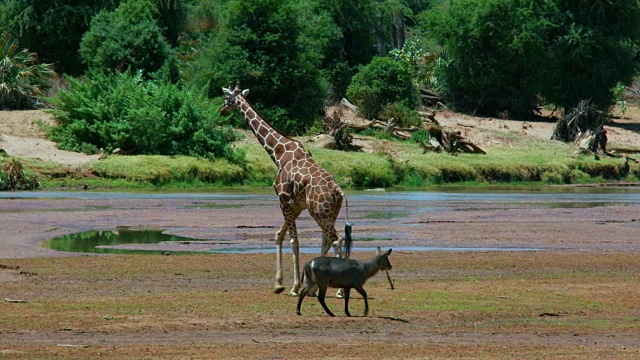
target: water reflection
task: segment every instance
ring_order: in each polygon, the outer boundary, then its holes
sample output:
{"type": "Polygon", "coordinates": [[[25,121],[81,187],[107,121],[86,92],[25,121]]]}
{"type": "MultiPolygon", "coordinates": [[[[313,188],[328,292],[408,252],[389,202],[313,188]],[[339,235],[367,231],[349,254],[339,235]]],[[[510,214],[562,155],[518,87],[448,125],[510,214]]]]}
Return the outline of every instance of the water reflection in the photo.
{"type": "Polygon", "coordinates": [[[182,242],[190,240],[190,239],[173,235],[164,234],[162,230],[114,230],[108,231],[96,230],[66,235],[46,241],[42,246],[53,250],[69,252],[100,253],[123,254],[162,254],[166,251],[158,250],[139,250],[115,248],[106,246],[116,246],[126,244],[155,244],[166,241],[182,242]]]}
{"type": "MultiPolygon", "coordinates": [[[[220,254],[236,254],[240,253],[251,254],[264,254],[276,252],[275,246],[262,246],[232,247],[212,249],[204,249],[200,251],[175,250],[168,247],[164,250],[128,249],[120,246],[124,245],[139,244],[154,245],[164,242],[176,242],[189,245],[193,239],[165,234],[160,230],[123,230],[103,231],[97,230],[61,236],[45,242],[43,246],[53,250],[69,252],[125,254],[152,254],[156,255],[172,253],[181,254],[209,253],[220,254]]],[[[391,246],[396,251],[531,251],[544,250],[539,248],[491,247],[439,247],[417,246],[391,246]]],[[[299,253],[314,254],[320,253],[320,246],[302,246],[299,253]]],[[[359,247],[352,249],[358,252],[375,252],[375,247],[359,247]]],[[[290,248],[284,247],[282,252],[291,253],[290,248]]]]}

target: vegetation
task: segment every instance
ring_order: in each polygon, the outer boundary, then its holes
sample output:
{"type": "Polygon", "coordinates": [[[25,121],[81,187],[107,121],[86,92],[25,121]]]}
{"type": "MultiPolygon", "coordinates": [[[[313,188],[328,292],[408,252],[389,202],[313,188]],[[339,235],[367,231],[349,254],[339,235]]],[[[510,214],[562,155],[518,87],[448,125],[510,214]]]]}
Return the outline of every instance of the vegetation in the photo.
{"type": "Polygon", "coordinates": [[[618,0],[592,4],[584,1],[567,1],[549,0],[533,2],[522,0],[511,1],[491,0],[466,0],[442,4],[437,9],[423,14],[423,23],[429,35],[445,48],[450,64],[442,69],[441,75],[445,82],[446,94],[459,110],[491,115],[506,111],[516,117],[528,115],[539,103],[538,97],[566,109],[574,108],[581,100],[589,99],[601,109],[606,109],[614,103],[613,89],[619,81],[629,84],[638,70],[637,51],[640,46],[640,1],[618,0]]]}
{"type": "Polygon", "coordinates": [[[222,125],[217,115],[220,104],[213,104],[195,93],[183,90],[177,85],[162,77],[151,80],[145,80],[140,72],[133,74],[129,71],[122,74],[114,73],[91,72],[81,81],[69,77],[69,89],[61,91],[58,97],[51,100],[56,108],[53,112],[60,125],[50,129],[51,136],[61,148],[95,154],[101,148],[109,152],[119,147],[124,153],[133,154],[187,155],[214,158],[224,158],[234,162],[240,162],[243,156],[232,149],[231,144],[237,137],[230,127],[222,125]]]}
{"type": "MultiPolygon", "coordinates": [[[[555,105],[569,110],[583,99],[590,99],[601,111],[617,101],[624,108],[621,92],[638,70],[637,52],[640,47],[640,0],[613,0],[588,6],[582,0],[570,1],[435,0],[349,1],[258,0],[247,3],[237,0],[103,0],[71,1],[15,0],[0,3],[0,31],[8,31],[2,39],[13,55],[3,57],[0,108],[22,108],[36,106],[54,68],[67,76],[58,85],[63,89],[48,102],[61,126],[51,129],[50,135],[62,148],[91,153],[119,148],[126,154],[188,156],[212,159],[225,171],[210,176],[193,169],[193,176],[183,175],[183,168],[171,166],[170,174],[131,176],[98,168],[90,170],[109,177],[161,184],[182,181],[257,184],[272,182],[271,163],[246,146],[231,146],[237,135],[227,126],[245,127],[237,113],[231,118],[219,119],[220,87],[239,79],[242,87],[251,89],[250,101],[281,133],[299,135],[321,127],[322,109],[345,95],[357,104],[365,117],[392,121],[400,127],[422,126],[416,110],[420,103],[417,87],[438,92],[448,106],[471,113],[518,117],[528,116],[542,105],[555,105]],[[37,64],[36,54],[53,65],[37,64]],[[29,50],[17,49],[16,39],[29,50]]],[[[387,186],[393,184],[424,184],[454,181],[538,181],[564,183],[584,180],[593,175],[614,179],[625,176],[605,161],[594,166],[572,159],[543,156],[552,166],[501,158],[501,149],[482,159],[431,154],[421,155],[414,143],[403,143],[409,163],[382,151],[378,155],[348,154],[349,166],[342,169],[344,154],[328,155],[328,165],[353,186],[387,186]]],[[[517,157],[527,158],[526,152],[537,153],[534,140],[517,157]]],[[[415,134],[412,141],[429,139],[425,130],[415,134]]],[[[421,98],[442,100],[425,90],[421,98]]],[[[569,147],[557,151],[568,157],[569,147]]],[[[321,158],[325,150],[314,150],[321,158]]]]}
{"type": "Polygon", "coordinates": [[[24,170],[22,163],[14,158],[4,164],[0,170],[0,190],[30,190],[38,188],[40,185],[34,176],[24,170]]]}
{"type": "Polygon", "coordinates": [[[401,103],[410,109],[416,108],[417,102],[417,89],[411,77],[410,69],[403,63],[389,58],[379,57],[374,59],[371,63],[365,66],[353,77],[352,81],[347,90],[347,96],[355,102],[361,115],[366,118],[373,119],[378,118],[382,110],[386,105],[394,103],[401,103]]]}
{"type": "MultiPolygon", "coordinates": [[[[558,184],[574,184],[616,181],[640,182],[640,165],[631,162],[628,173],[621,166],[621,160],[603,157],[598,161],[587,155],[572,155],[571,145],[549,140],[531,141],[515,137],[504,139],[505,146],[488,149],[488,156],[483,156],[481,162],[478,155],[470,154],[451,155],[443,153],[423,153],[417,144],[394,141],[395,155],[382,151],[373,153],[336,151],[319,148],[312,143],[306,145],[316,160],[335,176],[343,188],[363,188],[400,186],[413,187],[459,184],[469,185],[494,184],[530,184],[535,183],[558,184]]],[[[81,188],[86,184],[92,188],[205,188],[227,186],[271,187],[277,169],[257,141],[248,139],[237,144],[239,151],[246,154],[246,164],[239,165],[222,158],[210,159],[181,156],[161,156],[153,155],[123,156],[109,155],[104,160],[92,162],[83,167],[71,167],[30,159],[19,159],[28,173],[38,178],[43,187],[56,187],[61,186],[81,188]]],[[[384,148],[385,140],[374,140],[374,148],[384,148]]],[[[4,164],[11,159],[0,157],[0,164],[4,164]]]]}
{"type": "Polygon", "coordinates": [[[172,51],[157,22],[158,10],[151,0],[130,0],[121,3],[114,11],[103,10],[93,18],[90,29],[83,36],[80,45],[80,54],[84,62],[90,69],[99,71],[110,70],[117,70],[121,72],[128,70],[136,71],[141,70],[148,74],[158,71],[166,62],[172,58],[172,51]]]}
{"type": "Polygon", "coordinates": [[[240,80],[242,87],[251,89],[251,100],[269,119],[274,126],[287,133],[301,133],[308,129],[323,109],[327,86],[320,71],[323,50],[331,40],[333,25],[314,8],[289,0],[261,0],[248,3],[241,1],[230,1],[227,6],[228,14],[226,20],[215,34],[204,42],[201,55],[197,57],[187,69],[191,87],[196,88],[206,87],[209,96],[221,96],[220,86],[225,86],[231,81],[240,80]]]}
{"type": "Polygon", "coordinates": [[[33,108],[49,85],[49,81],[53,75],[53,70],[49,64],[38,64],[36,54],[30,52],[26,49],[21,49],[16,39],[6,31],[0,35],[0,109],[22,109],[33,108]]]}

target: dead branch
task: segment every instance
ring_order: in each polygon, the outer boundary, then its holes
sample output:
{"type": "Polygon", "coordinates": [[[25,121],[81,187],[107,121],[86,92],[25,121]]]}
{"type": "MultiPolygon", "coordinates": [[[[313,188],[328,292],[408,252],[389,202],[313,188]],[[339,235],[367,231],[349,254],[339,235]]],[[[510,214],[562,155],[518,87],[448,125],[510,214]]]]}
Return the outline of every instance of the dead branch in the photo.
{"type": "Polygon", "coordinates": [[[14,303],[28,303],[28,301],[24,300],[12,299],[4,298],[5,302],[14,303]]]}

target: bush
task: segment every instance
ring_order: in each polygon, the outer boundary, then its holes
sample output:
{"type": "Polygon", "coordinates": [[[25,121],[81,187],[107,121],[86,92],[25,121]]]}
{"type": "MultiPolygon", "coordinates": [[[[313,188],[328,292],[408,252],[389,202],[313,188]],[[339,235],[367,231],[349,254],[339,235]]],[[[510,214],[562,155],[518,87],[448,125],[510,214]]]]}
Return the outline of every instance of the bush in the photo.
{"type": "Polygon", "coordinates": [[[51,100],[55,107],[54,114],[59,126],[51,129],[50,134],[53,140],[59,142],[58,147],[74,151],[95,152],[100,148],[110,151],[120,147],[124,153],[172,155],[181,154],[213,158],[221,157],[236,161],[240,160],[242,156],[231,149],[231,144],[237,137],[231,128],[220,126],[218,107],[189,91],[184,91],[174,84],[165,79],[145,80],[139,71],[136,75],[126,72],[122,74],[114,73],[90,72],[83,81],[68,77],[70,89],[60,91],[58,98],[51,100]]]}
{"type": "Polygon", "coordinates": [[[402,103],[407,109],[414,109],[417,104],[417,89],[412,80],[410,68],[406,64],[387,58],[379,57],[374,59],[371,63],[363,67],[353,78],[347,90],[347,96],[358,106],[362,116],[371,119],[378,118],[383,108],[387,105],[393,103],[402,103]]]}
{"type": "Polygon", "coordinates": [[[18,44],[15,38],[7,32],[0,34],[0,108],[17,109],[34,108],[43,91],[49,87],[49,80],[52,78],[54,73],[50,64],[37,64],[37,57],[35,53],[31,53],[26,49],[20,49],[18,44]]]}
{"type": "Polygon", "coordinates": [[[123,2],[113,11],[102,11],[93,18],[89,31],[85,33],[80,44],[80,55],[89,68],[103,71],[116,69],[121,72],[130,69],[134,71],[142,70],[147,74],[157,71],[172,57],[172,51],[155,18],[158,14],[157,8],[151,0],[129,0],[123,2]]]}

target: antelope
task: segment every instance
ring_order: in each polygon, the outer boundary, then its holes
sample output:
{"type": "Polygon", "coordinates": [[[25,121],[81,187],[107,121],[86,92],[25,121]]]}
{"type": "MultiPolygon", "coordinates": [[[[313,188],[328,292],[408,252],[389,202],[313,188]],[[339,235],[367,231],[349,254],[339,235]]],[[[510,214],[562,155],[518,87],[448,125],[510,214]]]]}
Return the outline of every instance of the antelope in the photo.
{"type": "Polygon", "coordinates": [[[368,315],[368,302],[367,295],[363,287],[366,281],[373,276],[380,270],[388,270],[393,269],[387,257],[391,254],[392,248],[383,253],[378,246],[375,256],[369,260],[363,262],[345,258],[323,257],[317,257],[305,264],[303,272],[303,278],[304,286],[300,294],[297,305],[297,315],[301,315],[300,309],[303,300],[308,293],[318,286],[318,292],[317,297],[320,303],[328,315],[332,317],[335,316],[328,308],[325,302],[325,297],[328,287],[337,288],[344,288],[345,312],[346,316],[351,316],[348,307],[349,297],[351,288],[354,288],[363,296],[365,305],[364,316],[368,315]]]}

